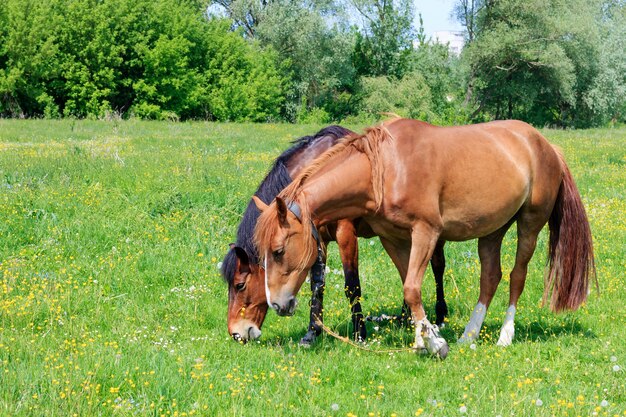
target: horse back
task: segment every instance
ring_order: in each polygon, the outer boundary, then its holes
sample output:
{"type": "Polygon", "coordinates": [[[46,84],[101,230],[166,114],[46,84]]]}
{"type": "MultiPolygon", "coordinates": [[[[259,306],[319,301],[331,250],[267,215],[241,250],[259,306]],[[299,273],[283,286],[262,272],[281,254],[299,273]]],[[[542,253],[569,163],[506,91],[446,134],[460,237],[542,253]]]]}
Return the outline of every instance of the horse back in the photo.
{"type": "Polygon", "coordinates": [[[447,240],[464,240],[486,235],[503,226],[525,205],[545,205],[556,198],[561,172],[558,156],[546,139],[533,127],[521,121],[500,121],[467,126],[449,127],[439,127],[405,119],[389,125],[388,130],[393,139],[385,149],[386,166],[390,168],[385,171],[385,210],[400,221],[409,224],[416,218],[425,219],[441,225],[443,237],[447,240]]]}

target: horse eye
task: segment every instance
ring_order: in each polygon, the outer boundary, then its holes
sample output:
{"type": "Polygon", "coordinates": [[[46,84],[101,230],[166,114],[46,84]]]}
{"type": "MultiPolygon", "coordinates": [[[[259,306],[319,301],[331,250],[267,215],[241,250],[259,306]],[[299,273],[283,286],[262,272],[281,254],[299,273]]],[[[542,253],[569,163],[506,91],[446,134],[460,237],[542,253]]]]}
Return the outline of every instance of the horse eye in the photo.
{"type": "Polygon", "coordinates": [[[245,282],[241,282],[243,283],[239,283],[235,285],[235,289],[238,291],[242,291],[243,290],[245,286],[245,282]]]}
{"type": "Polygon", "coordinates": [[[284,254],[284,249],[282,248],[274,251],[273,252],[273,256],[276,261],[280,260],[284,254]]]}

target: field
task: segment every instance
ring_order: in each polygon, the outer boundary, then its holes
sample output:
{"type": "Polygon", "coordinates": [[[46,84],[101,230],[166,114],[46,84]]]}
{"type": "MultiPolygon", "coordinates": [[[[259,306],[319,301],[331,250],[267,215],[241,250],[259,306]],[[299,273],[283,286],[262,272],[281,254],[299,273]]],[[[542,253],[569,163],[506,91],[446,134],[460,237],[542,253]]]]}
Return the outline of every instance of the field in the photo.
{"type": "MultiPolygon", "coordinates": [[[[300,308],[291,319],[268,314],[260,341],[243,345],[233,342],[226,330],[226,289],[217,267],[234,237],[241,213],[274,158],[296,137],[313,133],[322,126],[146,122],[46,121],[0,121],[0,415],[5,416],[288,416],[387,416],[626,415],[626,128],[576,131],[543,130],[547,138],[562,147],[585,202],[593,231],[600,291],[592,290],[587,304],[576,312],[557,315],[540,306],[546,253],[545,230],[529,269],[526,289],[519,303],[514,344],[505,349],[495,346],[508,300],[508,275],[513,263],[515,236],[510,233],[505,240],[503,262],[505,276],[488,315],[480,340],[472,346],[456,345],[478,296],[479,265],[474,242],[448,244],[445,280],[450,319],[442,334],[452,346],[445,362],[407,352],[375,353],[357,349],[325,335],[310,349],[297,346],[307,324],[309,289],[300,292],[300,308]]],[[[402,298],[400,280],[377,239],[360,241],[364,310],[371,314],[399,312],[402,298]]],[[[330,246],[325,303],[326,325],[347,336],[350,318],[336,246],[330,246]]],[[[409,346],[412,330],[396,324],[369,324],[368,349],[383,350],[409,346]]],[[[430,271],[425,281],[425,305],[434,315],[434,284],[430,271]]]]}

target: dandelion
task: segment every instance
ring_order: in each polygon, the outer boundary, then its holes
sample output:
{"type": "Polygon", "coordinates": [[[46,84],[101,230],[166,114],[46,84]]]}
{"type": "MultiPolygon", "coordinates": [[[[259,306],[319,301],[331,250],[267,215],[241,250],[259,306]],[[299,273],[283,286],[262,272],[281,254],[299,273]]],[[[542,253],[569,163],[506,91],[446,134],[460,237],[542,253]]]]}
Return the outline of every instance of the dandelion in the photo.
{"type": "Polygon", "coordinates": [[[476,350],[477,346],[475,343],[473,343],[470,345],[470,349],[472,350],[476,350]]]}
{"type": "Polygon", "coordinates": [[[537,407],[541,407],[543,405],[543,401],[541,399],[537,399],[535,402],[535,404],[537,407]]]}
{"type": "Polygon", "coordinates": [[[620,367],[619,365],[614,365],[612,369],[614,373],[615,372],[619,372],[621,368],[620,367]]]}
{"type": "Polygon", "coordinates": [[[607,407],[609,405],[607,400],[603,400],[600,404],[601,407],[607,407]]]}
{"type": "Polygon", "coordinates": [[[617,357],[615,356],[611,356],[610,359],[611,362],[615,362],[617,361],[617,357]]]}
{"type": "Polygon", "coordinates": [[[339,409],[339,405],[337,403],[333,403],[331,406],[331,410],[334,411],[338,411],[339,409]]]}
{"type": "Polygon", "coordinates": [[[467,407],[464,405],[462,405],[459,409],[459,410],[461,414],[465,414],[467,411],[467,407]]]}

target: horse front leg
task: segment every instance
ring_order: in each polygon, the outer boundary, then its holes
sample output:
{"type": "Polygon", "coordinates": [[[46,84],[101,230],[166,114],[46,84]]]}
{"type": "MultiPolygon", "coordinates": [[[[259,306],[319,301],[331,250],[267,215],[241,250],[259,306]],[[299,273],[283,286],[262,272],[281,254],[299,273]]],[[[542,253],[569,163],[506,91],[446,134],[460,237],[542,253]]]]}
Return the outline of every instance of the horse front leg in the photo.
{"type": "Polygon", "coordinates": [[[422,301],[422,284],[425,271],[432,256],[438,239],[438,232],[425,223],[417,223],[413,228],[411,235],[411,244],[409,260],[406,277],[404,284],[404,298],[411,310],[416,329],[415,338],[415,345],[417,349],[425,348],[429,353],[442,359],[446,357],[449,351],[448,343],[439,335],[438,328],[430,323],[426,316],[422,301]]]}
{"type": "Polygon", "coordinates": [[[361,286],[358,269],[358,241],[356,233],[356,229],[353,221],[346,220],[338,221],[337,228],[335,237],[338,245],[344,273],[345,281],[345,294],[349,301],[352,315],[353,333],[354,339],[358,341],[365,341],[367,336],[367,332],[360,302],[361,298],[361,286]]]}
{"type": "Polygon", "coordinates": [[[445,268],[445,258],[444,249],[445,241],[439,240],[436,245],[430,262],[436,284],[436,303],[435,307],[436,317],[436,325],[441,328],[445,325],[445,319],[448,314],[448,310],[444,294],[444,287],[443,280],[445,268]]]}
{"type": "Polygon", "coordinates": [[[300,341],[300,345],[307,347],[311,346],[322,331],[321,323],[323,322],[323,297],[325,286],[325,264],[326,260],[324,256],[323,262],[316,262],[311,269],[311,296],[310,319],[308,330],[304,337],[300,341]]]}

